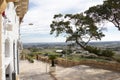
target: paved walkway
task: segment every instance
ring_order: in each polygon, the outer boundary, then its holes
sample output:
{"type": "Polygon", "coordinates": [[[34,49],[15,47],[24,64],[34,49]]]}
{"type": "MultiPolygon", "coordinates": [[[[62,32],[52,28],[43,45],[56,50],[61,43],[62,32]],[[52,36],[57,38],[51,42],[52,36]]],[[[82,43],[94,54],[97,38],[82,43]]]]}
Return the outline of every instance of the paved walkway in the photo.
{"type": "Polygon", "coordinates": [[[54,73],[55,77],[59,80],[120,80],[120,73],[107,70],[94,68],[88,66],[82,65],[78,65],[80,66],[76,66],[71,68],[67,68],[63,70],[59,71],[57,71],[54,73]]]}
{"type": "Polygon", "coordinates": [[[49,74],[48,72],[49,64],[44,63],[40,61],[36,61],[33,63],[29,63],[29,62],[25,60],[26,61],[20,61],[20,80],[54,80],[49,74]]]}
{"type": "MultiPolygon", "coordinates": [[[[56,80],[120,80],[120,73],[107,70],[102,69],[98,69],[83,65],[78,65],[80,66],[77,66],[69,68],[56,67],[56,72],[52,74],[58,79],[56,80]]],[[[55,80],[48,74],[49,70],[49,66],[51,65],[42,62],[40,61],[35,61],[34,63],[30,63],[27,61],[20,61],[20,80],[55,80]]]]}

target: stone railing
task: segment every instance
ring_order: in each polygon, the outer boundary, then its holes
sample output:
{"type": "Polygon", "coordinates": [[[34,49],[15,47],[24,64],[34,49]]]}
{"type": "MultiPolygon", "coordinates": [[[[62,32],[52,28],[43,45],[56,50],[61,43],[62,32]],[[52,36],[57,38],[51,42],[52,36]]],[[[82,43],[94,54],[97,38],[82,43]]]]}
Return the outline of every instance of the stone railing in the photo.
{"type": "MultiPolygon", "coordinates": [[[[56,59],[56,64],[63,67],[70,67],[80,65],[86,65],[98,68],[106,69],[111,70],[119,71],[120,73],[120,63],[114,62],[104,62],[92,60],[82,60],[78,62],[77,62],[70,60],[66,60],[61,58],[57,58],[59,59],[56,59]]],[[[39,60],[50,63],[50,61],[47,57],[39,56],[38,55],[37,60],[39,60]]]]}

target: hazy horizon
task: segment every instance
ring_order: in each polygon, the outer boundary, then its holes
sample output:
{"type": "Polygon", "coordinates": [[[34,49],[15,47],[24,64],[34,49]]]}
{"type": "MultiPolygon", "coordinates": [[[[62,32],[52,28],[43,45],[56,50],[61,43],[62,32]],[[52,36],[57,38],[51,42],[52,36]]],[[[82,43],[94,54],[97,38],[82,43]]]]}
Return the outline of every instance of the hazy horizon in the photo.
{"type": "MultiPolygon", "coordinates": [[[[32,43],[36,43],[34,44],[39,43],[67,43],[65,42],[29,42],[32,43]]],[[[93,41],[89,43],[94,43],[99,42],[97,43],[102,42],[120,42],[120,41],[93,41]]],[[[28,44],[30,43],[21,42],[24,44],[28,44]]]]}

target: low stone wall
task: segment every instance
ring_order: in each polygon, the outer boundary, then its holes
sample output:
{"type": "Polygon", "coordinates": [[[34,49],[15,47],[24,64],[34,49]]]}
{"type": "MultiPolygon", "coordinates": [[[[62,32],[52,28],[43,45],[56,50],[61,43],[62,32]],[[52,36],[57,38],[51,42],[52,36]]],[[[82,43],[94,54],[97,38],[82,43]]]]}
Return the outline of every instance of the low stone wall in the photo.
{"type": "Polygon", "coordinates": [[[87,61],[81,61],[78,63],[91,66],[99,68],[107,69],[111,70],[120,71],[120,63],[117,63],[113,62],[115,63],[111,62],[105,62],[95,61],[89,60],[91,61],[85,60],[87,61]]]}
{"type": "Polygon", "coordinates": [[[35,57],[37,58],[35,59],[40,60],[44,62],[50,63],[50,59],[49,61],[48,57],[40,56],[39,55],[35,57]]]}
{"type": "MultiPolygon", "coordinates": [[[[92,60],[82,60],[78,62],[70,61],[72,60],[67,60],[60,58],[59,57],[56,61],[56,64],[63,67],[70,67],[80,65],[86,65],[99,68],[112,70],[119,71],[120,73],[120,63],[114,62],[115,63],[111,62],[103,62],[92,60]]],[[[39,60],[50,63],[50,60],[46,57],[44,57],[40,56],[36,59],[39,60]]]]}

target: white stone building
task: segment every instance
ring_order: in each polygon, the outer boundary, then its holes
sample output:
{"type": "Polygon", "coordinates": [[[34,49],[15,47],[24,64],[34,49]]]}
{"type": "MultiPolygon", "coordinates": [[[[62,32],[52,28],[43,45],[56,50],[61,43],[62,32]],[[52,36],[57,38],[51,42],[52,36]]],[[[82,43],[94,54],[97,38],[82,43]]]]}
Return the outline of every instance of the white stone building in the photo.
{"type": "Polygon", "coordinates": [[[20,44],[20,24],[28,8],[28,0],[0,0],[0,80],[18,80],[19,70],[19,60],[20,44]]]}

